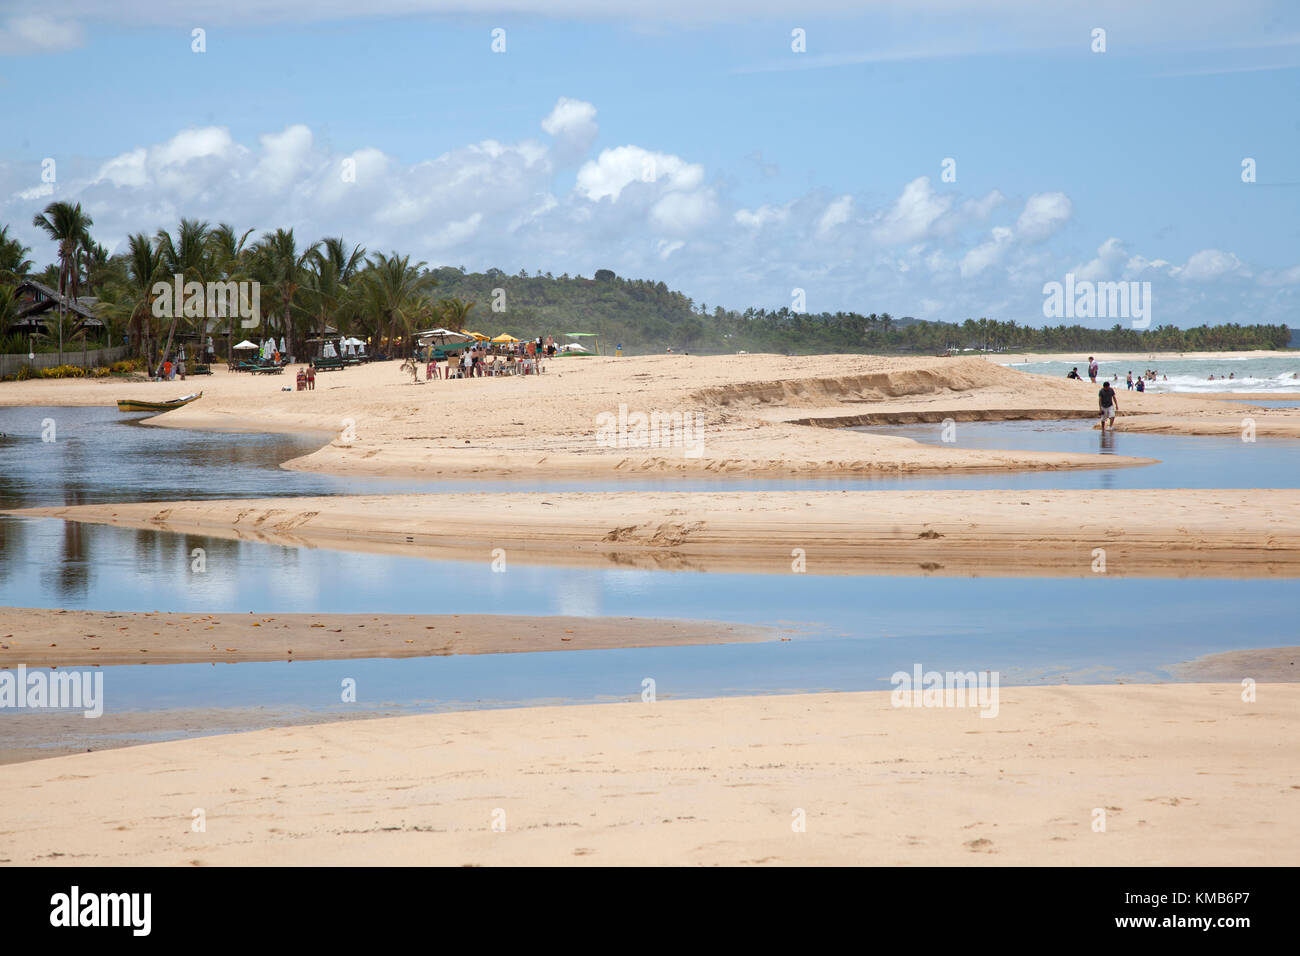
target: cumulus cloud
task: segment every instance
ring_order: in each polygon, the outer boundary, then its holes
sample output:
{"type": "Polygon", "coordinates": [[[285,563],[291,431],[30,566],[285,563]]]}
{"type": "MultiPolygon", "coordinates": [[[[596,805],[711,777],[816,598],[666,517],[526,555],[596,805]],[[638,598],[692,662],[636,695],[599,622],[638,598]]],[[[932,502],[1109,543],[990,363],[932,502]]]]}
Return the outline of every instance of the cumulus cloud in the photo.
{"type": "Polygon", "coordinates": [[[953,198],[946,194],[936,194],[933,190],[929,177],[923,176],[908,183],[900,196],[890,208],[879,216],[873,232],[876,240],[884,244],[901,244],[915,241],[928,235],[931,229],[952,206],[953,198]]]}
{"type": "Polygon", "coordinates": [[[674,155],[655,152],[631,145],[601,151],[596,160],[587,162],[578,170],[576,190],[594,202],[607,197],[617,201],[625,188],[635,182],[659,184],[668,189],[686,190],[697,186],[705,179],[703,166],[688,163],[674,155]]]}
{"type": "Polygon", "coordinates": [[[541,123],[542,129],[555,140],[557,161],[566,164],[585,155],[595,142],[598,133],[597,112],[595,106],[589,102],[561,96],[552,111],[541,123]]]}
{"type": "Polygon", "coordinates": [[[1112,279],[1130,258],[1119,238],[1110,237],[1098,249],[1096,257],[1087,263],[1072,270],[1077,280],[1100,281],[1112,279]]]}
{"type": "Polygon", "coordinates": [[[1234,254],[1216,249],[1205,249],[1193,254],[1180,271],[1180,278],[1191,281],[1209,281],[1232,275],[1246,276],[1248,273],[1243,262],[1234,254]]]}
{"type": "Polygon", "coordinates": [[[819,239],[825,239],[830,237],[837,227],[848,222],[854,201],[851,196],[845,195],[837,198],[828,205],[818,220],[816,228],[816,234],[819,239]]]}
{"type": "Polygon", "coordinates": [[[990,238],[966,253],[961,262],[960,273],[963,278],[978,276],[987,269],[1001,262],[1015,237],[1013,231],[1005,227],[994,227],[991,231],[990,238]]]}
{"type": "Polygon", "coordinates": [[[1063,192],[1038,193],[1030,196],[1016,223],[1016,232],[1019,238],[1029,241],[1040,241],[1053,235],[1072,215],[1072,202],[1063,192]]]}
{"type": "Polygon", "coordinates": [[[193,127],[105,158],[60,163],[58,184],[35,183],[31,164],[0,163],[0,217],[43,263],[54,259],[54,247],[30,226],[32,216],[54,197],[82,202],[95,218],[94,238],[115,251],[129,233],[173,227],[181,215],[255,229],[293,228],[303,241],[335,234],[374,250],[399,250],[431,263],[589,274],[607,266],[625,275],[659,279],[699,300],[740,307],[788,303],[791,287],[804,288],[815,309],[853,309],[958,321],[978,314],[1023,320],[1040,316],[1042,282],[1073,270],[1082,277],[1176,279],[1160,286],[1162,319],[1217,320],[1249,310],[1251,321],[1286,321],[1300,267],[1266,272],[1249,287],[1250,271],[1233,252],[1203,248],[1180,265],[1129,251],[1118,237],[1107,237],[1081,266],[1077,252],[1060,250],[1064,237],[1052,238],[1073,215],[1068,196],[1049,192],[1031,196],[1020,210],[1010,210],[1001,191],[966,198],[954,189],[937,194],[926,176],[898,184],[895,196],[883,204],[852,193],[827,195],[819,190],[745,205],[734,200],[732,180],[684,157],[631,144],[580,156],[572,183],[561,157],[595,134],[595,106],[561,98],[540,122],[539,139],[480,140],[416,162],[401,160],[369,145],[336,152],[310,127],[295,123],[240,142],[225,127],[193,127]]]}

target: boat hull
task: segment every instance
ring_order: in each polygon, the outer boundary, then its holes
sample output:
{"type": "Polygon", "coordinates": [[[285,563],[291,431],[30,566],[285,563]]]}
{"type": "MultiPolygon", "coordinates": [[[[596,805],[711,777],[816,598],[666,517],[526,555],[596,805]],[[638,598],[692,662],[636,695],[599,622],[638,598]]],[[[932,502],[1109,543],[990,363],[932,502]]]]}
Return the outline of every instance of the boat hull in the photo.
{"type": "Polygon", "coordinates": [[[155,402],[132,400],[118,400],[116,404],[120,412],[163,412],[184,406],[202,397],[202,392],[174,400],[162,402],[155,402]]]}

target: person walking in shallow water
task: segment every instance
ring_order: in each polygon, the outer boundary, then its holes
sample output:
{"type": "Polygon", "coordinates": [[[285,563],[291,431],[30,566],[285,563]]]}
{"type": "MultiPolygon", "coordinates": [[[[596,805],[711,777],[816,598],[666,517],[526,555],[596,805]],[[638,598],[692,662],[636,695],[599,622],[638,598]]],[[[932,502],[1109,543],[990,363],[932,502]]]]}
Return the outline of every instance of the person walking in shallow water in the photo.
{"type": "Polygon", "coordinates": [[[1088,374],[1091,382],[1095,385],[1099,369],[1099,365],[1093,356],[1090,356],[1088,362],[1088,374]]]}
{"type": "Polygon", "coordinates": [[[1108,421],[1113,431],[1115,417],[1118,409],[1117,404],[1117,394],[1109,382],[1104,382],[1099,392],[1099,403],[1101,430],[1105,433],[1108,421]]]}

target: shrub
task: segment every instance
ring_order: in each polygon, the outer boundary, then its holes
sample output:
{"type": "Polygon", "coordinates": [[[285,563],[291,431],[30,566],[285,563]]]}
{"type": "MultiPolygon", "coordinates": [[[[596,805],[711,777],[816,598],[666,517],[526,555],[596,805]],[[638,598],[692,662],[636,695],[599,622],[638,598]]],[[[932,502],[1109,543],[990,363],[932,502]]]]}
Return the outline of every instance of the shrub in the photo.
{"type": "Polygon", "coordinates": [[[67,364],[43,369],[38,372],[40,378],[55,378],[84,377],[85,371],[80,367],[67,364]]]}
{"type": "Polygon", "coordinates": [[[101,378],[108,377],[111,373],[110,368],[103,366],[98,366],[93,369],[91,374],[96,378],[101,378]]]}

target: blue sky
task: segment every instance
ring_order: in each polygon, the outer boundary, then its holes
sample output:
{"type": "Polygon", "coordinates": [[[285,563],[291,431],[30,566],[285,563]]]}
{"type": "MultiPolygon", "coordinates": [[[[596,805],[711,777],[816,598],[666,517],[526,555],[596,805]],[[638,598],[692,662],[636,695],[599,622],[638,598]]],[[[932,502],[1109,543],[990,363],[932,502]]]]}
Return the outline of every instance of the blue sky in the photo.
{"type": "Polygon", "coordinates": [[[95,237],[113,249],[131,231],[153,231],[187,215],[259,230],[292,225],[305,239],[337,234],[376,250],[401,249],[428,263],[591,274],[597,267],[661,280],[710,305],[782,307],[802,287],[810,311],[849,309],[950,320],[982,315],[1042,325],[1042,284],[1064,279],[1152,281],[1154,323],[1300,321],[1300,10],[1283,2],[1151,3],[1134,12],[1121,3],[894,2],[671,0],[621,16],[590,0],[469,4],[463,0],[373,0],[369,3],[238,0],[217,4],[138,0],[128,16],[84,0],[0,5],[0,90],[8,133],[0,147],[0,218],[49,262],[54,249],[29,226],[32,215],[54,198],[82,201],[95,218],[95,237]],[[191,52],[193,27],[206,29],[206,53],[191,52]],[[1256,160],[1256,183],[1241,182],[1243,158],[1256,160]],[[506,52],[492,53],[492,29],[505,29],[506,52]],[[1093,28],[1106,29],[1106,52],[1093,53],[1093,28]],[[791,50],[793,29],[806,31],[806,53],[791,50]],[[55,182],[42,182],[42,160],[55,159],[55,182]],[[955,159],[956,182],[941,179],[944,159],[955,159]],[[340,172],[352,159],[355,182],[340,172]]]}

